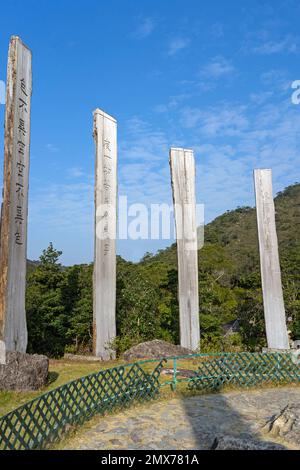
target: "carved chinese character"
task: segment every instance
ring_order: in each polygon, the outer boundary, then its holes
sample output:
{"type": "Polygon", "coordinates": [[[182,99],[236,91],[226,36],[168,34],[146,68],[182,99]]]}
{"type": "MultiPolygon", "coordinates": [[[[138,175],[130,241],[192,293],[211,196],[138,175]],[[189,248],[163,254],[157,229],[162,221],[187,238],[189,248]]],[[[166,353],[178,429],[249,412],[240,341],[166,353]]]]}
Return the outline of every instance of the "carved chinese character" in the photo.
{"type": "Polygon", "coordinates": [[[23,218],[23,210],[22,206],[17,206],[16,211],[15,221],[17,222],[17,221],[21,223],[22,223],[24,219],[23,218]]]}
{"type": "Polygon", "coordinates": [[[21,89],[22,93],[26,96],[28,96],[26,88],[25,80],[23,77],[20,82],[21,82],[21,89]]]}
{"type": "Polygon", "coordinates": [[[103,170],[104,174],[107,175],[111,173],[111,168],[107,167],[109,166],[104,165],[103,170]]]}
{"type": "Polygon", "coordinates": [[[15,235],[15,243],[18,245],[23,245],[22,238],[21,239],[21,234],[18,230],[14,235],[15,235]]]}
{"type": "Polygon", "coordinates": [[[22,197],[24,197],[23,188],[24,188],[23,184],[19,183],[16,183],[16,188],[17,186],[16,192],[19,199],[22,197]]]}
{"type": "Polygon", "coordinates": [[[19,162],[17,162],[18,176],[23,177],[24,175],[24,171],[25,165],[23,163],[19,162]]]}
{"type": "Polygon", "coordinates": [[[27,130],[26,132],[25,126],[25,122],[21,117],[19,120],[19,124],[18,128],[20,132],[21,132],[23,136],[26,136],[27,130]]]}
{"type": "Polygon", "coordinates": [[[19,140],[17,143],[18,148],[18,152],[19,154],[24,156],[25,143],[23,143],[23,142],[19,140]]]}
{"type": "Polygon", "coordinates": [[[110,145],[110,141],[106,139],[104,141],[103,147],[104,145],[104,149],[109,150],[107,151],[111,151],[110,145]]]}
{"type": "Polygon", "coordinates": [[[27,106],[27,105],[26,101],[21,98],[19,98],[19,109],[20,109],[26,113],[28,113],[27,106]]]}

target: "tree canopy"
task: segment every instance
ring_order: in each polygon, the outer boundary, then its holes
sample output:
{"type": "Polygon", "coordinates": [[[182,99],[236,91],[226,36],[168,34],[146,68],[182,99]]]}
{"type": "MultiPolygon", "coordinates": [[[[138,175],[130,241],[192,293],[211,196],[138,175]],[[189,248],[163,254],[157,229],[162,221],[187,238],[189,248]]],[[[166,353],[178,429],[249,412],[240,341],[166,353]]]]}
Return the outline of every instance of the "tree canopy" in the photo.
{"type": "MultiPolygon", "coordinates": [[[[256,351],[266,344],[261,286],[255,208],[244,207],[223,214],[205,227],[205,246],[198,252],[199,270],[199,309],[201,332],[201,351],[242,350],[256,351]],[[238,320],[239,330],[228,335],[228,326],[238,320]]],[[[92,347],[92,315],[93,307],[92,280],[93,264],[87,264],[63,267],[59,260],[62,253],[50,245],[44,250],[38,262],[30,262],[27,278],[26,305],[29,339],[28,351],[32,353],[43,353],[56,358],[67,352],[90,352],[92,347]]],[[[179,312],[177,294],[177,264],[176,243],[168,248],[155,254],[147,253],[139,263],[131,263],[117,256],[117,337],[114,343],[118,353],[140,342],[156,338],[179,343],[179,312]]],[[[300,338],[300,183],[287,188],[275,198],[276,217],[285,304],[288,327],[293,339],[300,338]]]]}

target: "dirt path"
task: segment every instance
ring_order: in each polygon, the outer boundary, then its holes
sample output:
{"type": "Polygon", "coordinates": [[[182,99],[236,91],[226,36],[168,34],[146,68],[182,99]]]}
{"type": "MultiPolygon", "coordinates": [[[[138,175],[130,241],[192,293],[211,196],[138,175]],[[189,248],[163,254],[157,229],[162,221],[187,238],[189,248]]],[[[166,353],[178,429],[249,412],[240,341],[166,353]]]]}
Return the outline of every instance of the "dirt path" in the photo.
{"type": "MultiPolygon", "coordinates": [[[[261,428],[270,417],[276,414],[288,404],[300,402],[300,387],[285,387],[250,391],[234,391],[222,394],[205,395],[186,398],[175,398],[168,401],[159,401],[153,402],[105,417],[96,417],[89,423],[78,429],[75,434],[60,444],[59,448],[70,449],[157,449],[161,450],[176,449],[209,449],[216,435],[224,434],[239,437],[249,437],[259,440],[270,440],[267,435],[262,435],[261,428]]],[[[272,442],[279,442],[289,448],[297,447],[272,438],[272,442]]]]}

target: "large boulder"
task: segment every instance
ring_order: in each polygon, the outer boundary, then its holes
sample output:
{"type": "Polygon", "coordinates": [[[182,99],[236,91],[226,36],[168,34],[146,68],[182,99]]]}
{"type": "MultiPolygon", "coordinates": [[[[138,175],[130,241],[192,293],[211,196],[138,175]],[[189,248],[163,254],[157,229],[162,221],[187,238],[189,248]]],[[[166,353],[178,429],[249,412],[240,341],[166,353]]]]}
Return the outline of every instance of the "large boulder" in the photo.
{"type": "Polygon", "coordinates": [[[263,428],[264,431],[275,437],[279,436],[281,438],[292,444],[296,444],[299,445],[300,441],[300,404],[288,404],[284,409],[270,419],[263,428]]]}
{"type": "Polygon", "coordinates": [[[34,355],[27,354],[14,351],[15,352],[6,352],[6,364],[0,364],[0,390],[13,390],[26,391],[37,390],[43,387],[47,382],[49,362],[47,356],[34,354],[34,355]]]}
{"type": "Polygon", "coordinates": [[[123,357],[126,361],[130,361],[138,359],[145,359],[160,358],[170,356],[175,356],[193,354],[193,351],[189,350],[189,349],[160,340],[154,340],[141,343],[131,348],[124,353],[123,357]]]}

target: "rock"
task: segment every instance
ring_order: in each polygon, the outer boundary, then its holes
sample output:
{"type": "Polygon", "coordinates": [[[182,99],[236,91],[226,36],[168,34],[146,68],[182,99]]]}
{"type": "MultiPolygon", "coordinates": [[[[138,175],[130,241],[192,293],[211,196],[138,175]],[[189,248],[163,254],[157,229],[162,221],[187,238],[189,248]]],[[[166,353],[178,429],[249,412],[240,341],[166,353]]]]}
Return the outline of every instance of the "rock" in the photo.
{"type": "MultiPolygon", "coordinates": [[[[183,369],[177,369],[176,372],[177,372],[177,376],[181,377],[185,377],[189,378],[194,377],[196,372],[195,370],[183,369]]],[[[161,373],[164,375],[174,375],[174,369],[168,368],[164,368],[161,373]]]]}
{"type": "Polygon", "coordinates": [[[35,355],[26,354],[14,351],[15,352],[6,352],[6,364],[4,365],[0,364],[0,390],[17,390],[24,391],[37,390],[43,387],[47,383],[49,361],[46,356],[34,354],[35,355]]]}
{"type": "Polygon", "coordinates": [[[300,405],[296,404],[289,404],[279,413],[271,418],[265,425],[262,430],[271,434],[270,435],[274,436],[278,436],[291,443],[299,445],[300,439],[300,405]]]}
{"type": "Polygon", "coordinates": [[[90,362],[103,362],[103,358],[95,356],[87,355],[81,355],[77,354],[65,353],[63,358],[66,360],[70,361],[74,361],[79,362],[77,361],[90,362]]]}
{"type": "Polygon", "coordinates": [[[160,340],[154,340],[141,343],[133,347],[126,351],[123,355],[124,360],[129,361],[139,359],[143,359],[160,358],[170,356],[175,356],[182,355],[193,354],[194,352],[186,348],[176,345],[160,340]]]}
{"type": "Polygon", "coordinates": [[[216,437],[212,445],[211,450],[284,450],[285,448],[284,446],[276,443],[263,441],[258,441],[253,439],[249,437],[249,439],[244,439],[238,438],[231,436],[220,436],[216,437]]]}

